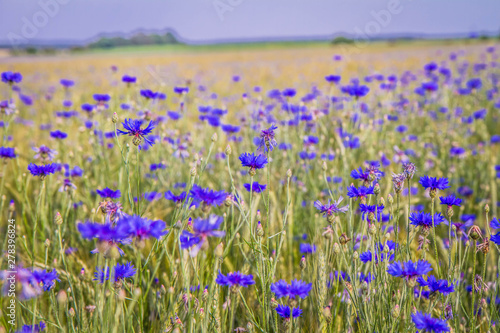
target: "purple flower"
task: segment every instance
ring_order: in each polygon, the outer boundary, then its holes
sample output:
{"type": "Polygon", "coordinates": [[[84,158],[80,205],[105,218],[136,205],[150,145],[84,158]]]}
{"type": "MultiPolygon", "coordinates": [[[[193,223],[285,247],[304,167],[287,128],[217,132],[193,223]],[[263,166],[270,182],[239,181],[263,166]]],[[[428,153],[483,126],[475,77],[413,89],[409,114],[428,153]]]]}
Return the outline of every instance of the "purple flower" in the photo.
{"type": "Polygon", "coordinates": [[[187,87],[174,87],[174,93],[181,95],[182,94],[187,94],[189,92],[189,88],[187,87]]]}
{"type": "Polygon", "coordinates": [[[36,165],[32,163],[28,164],[28,169],[33,176],[38,176],[42,178],[46,177],[46,176],[54,173],[59,170],[60,166],[59,164],[55,163],[43,165],[36,165]]]}
{"type": "Polygon", "coordinates": [[[289,319],[293,317],[294,318],[301,316],[302,312],[303,311],[299,308],[293,308],[293,309],[288,306],[282,305],[280,303],[276,309],[277,314],[281,316],[282,318],[289,319]]]}
{"type": "Polygon", "coordinates": [[[301,253],[304,253],[311,254],[316,252],[316,245],[312,244],[305,243],[301,243],[299,249],[301,253]]]}
{"type": "Polygon", "coordinates": [[[190,253],[194,258],[197,254],[209,237],[216,237],[220,238],[225,236],[225,231],[218,230],[223,222],[223,217],[215,215],[209,215],[211,216],[207,219],[198,218],[194,220],[192,227],[193,231],[192,233],[184,230],[180,237],[181,246],[183,249],[187,249],[197,245],[195,248],[191,249],[190,253]]]}
{"type": "Polygon", "coordinates": [[[206,206],[218,206],[222,204],[225,200],[228,195],[225,191],[221,190],[222,191],[215,191],[209,188],[202,188],[196,184],[194,184],[190,192],[190,196],[193,200],[193,203],[196,205],[202,204],[206,206]]]}
{"type": "Polygon", "coordinates": [[[44,331],[46,327],[46,324],[42,321],[40,321],[39,324],[31,325],[23,325],[21,329],[14,332],[17,333],[38,333],[44,331]]]}
{"type": "Polygon", "coordinates": [[[339,207],[341,202],[343,201],[343,197],[341,195],[338,200],[331,203],[330,199],[329,199],[327,204],[324,205],[318,200],[314,202],[314,206],[319,212],[323,214],[324,217],[330,216],[337,213],[345,213],[348,211],[349,205],[347,205],[343,207],[339,207]]]}
{"type": "Polygon", "coordinates": [[[245,183],[244,185],[245,189],[249,192],[251,191],[255,193],[259,193],[264,192],[267,186],[264,184],[262,184],[262,185],[257,182],[253,182],[251,186],[250,183],[245,183]]]}
{"type": "Polygon", "coordinates": [[[67,79],[62,79],[61,78],[60,83],[65,89],[66,87],[66,89],[71,87],[74,86],[75,82],[71,80],[67,79]]]}
{"type": "Polygon", "coordinates": [[[270,288],[272,292],[276,295],[277,298],[287,297],[295,299],[297,296],[303,299],[307,297],[312,288],[312,283],[307,283],[300,280],[295,280],[290,281],[292,282],[288,285],[284,279],[272,284],[270,288]]]}
{"type": "Polygon", "coordinates": [[[419,286],[424,286],[428,287],[431,293],[431,294],[436,293],[440,293],[444,295],[445,296],[452,292],[454,292],[454,285],[447,280],[443,279],[444,280],[437,280],[435,276],[431,275],[427,277],[427,281],[421,276],[417,278],[417,282],[421,285],[419,286]]]}
{"type": "MultiPolygon", "coordinates": [[[[389,262],[392,262],[394,259],[394,253],[390,253],[386,254],[384,251],[385,246],[389,247],[389,251],[394,251],[397,247],[397,243],[394,242],[389,240],[385,244],[379,243],[375,245],[375,263],[379,263],[379,259],[382,262],[386,260],[386,257],[389,262]]],[[[359,257],[362,262],[367,263],[365,262],[370,262],[373,260],[373,256],[371,251],[367,251],[362,253],[361,253],[360,257],[359,257]]]]}
{"type": "Polygon", "coordinates": [[[341,80],[341,76],[337,75],[327,75],[329,76],[325,76],[325,80],[330,83],[333,83],[338,84],[341,80]]]}
{"type": "MultiPolygon", "coordinates": [[[[127,262],[127,263],[123,265],[117,263],[114,268],[114,282],[122,281],[124,279],[133,277],[136,273],[136,269],[134,267],[131,262],[127,262]]],[[[110,279],[110,272],[108,266],[105,273],[103,269],[97,268],[94,274],[94,281],[98,281],[101,284],[110,279]]]]}
{"type": "Polygon", "coordinates": [[[371,214],[375,214],[376,211],[377,213],[377,220],[380,220],[384,207],[384,205],[380,205],[377,207],[376,205],[372,205],[360,204],[360,210],[362,213],[362,218],[363,220],[368,213],[369,217],[371,212],[371,214]]]}
{"type": "Polygon", "coordinates": [[[15,150],[14,148],[8,147],[0,147],[0,158],[5,159],[12,159],[16,157],[15,150]]]}
{"type": "Polygon", "coordinates": [[[128,216],[130,215],[125,215],[118,220],[118,225],[119,224],[121,228],[125,228],[128,234],[128,237],[133,237],[139,240],[147,239],[151,237],[158,239],[168,233],[166,229],[166,222],[159,220],[153,221],[136,215],[128,216]]]}
{"type": "Polygon", "coordinates": [[[368,195],[373,194],[374,187],[372,186],[369,187],[361,186],[357,188],[353,185],[352,185],[347,188],[347,195],[351,198],[359,199],[363,199],[367,197],[368,195]]]}
{"type": "Polygon", "coordinates": [[[458,198],[453,194],[450,195],[446,197],[440,197],[440,204],[443,205],[447,205],[448,207],[455,206],[460,206],[462,202],[462,199],[458,198]]]}
{"type": "Polygon", "coordinates": [[[58,139],[63,139],[67,138],[68,134],[59,130],[54,131],[50,132],[50,136],[53,138],[58,139]]]}
{"type": "Polygon", "coordinates": [[[176,196],[170,190],[166,192],[165,193],[165,199],[172,201],[175,203],[181,203],[185,200],[186,196],[186,192],[184,191],[180,194],[176,196]]]}
{"type": "Polygon", "coordinates": [[[141,127],[144,121],[139,119],[134,120],[129,118],[122,123],[125,131],[121,130],[116,131],[121,135],[126,135],[134,137],[133,142],[138,147],[142,140],[144,140],[151,147],[155,142],[151,139],[150,135],[155,127],[153,122],[151,120],[147,127],[143,129],[141,127]]]}
{"type": "Polygon", "coordinates": [[[52,289],[55,285],[55,281],[61,281],[58,279],[58,275],[55,269],[51,270],[53,271],[35,270],[33,272],[33,276],[39,286],[41,284],[44,291],[48,291],[52,289]]]}
{"type": "Polygon", "coordinates": [[[5,297],[11,292],[10,288],[11,282],[15,281],[16,285],[21,287],[16,289],[16,293],[17,297],[21,300],[26,300],[34,298],[38,296],[44,292],[37,282],[31,271],[20,266],[19,266],[14,270],[17,273],[13,273],[6,271],[0,271],[0,280],[4,280],[2,292],[5,297]]]}
{"type": "Polygon", "coordinates": [[[277,126],[273,124],[272,126],[267,129],[261,131],[259,149],[264,149],[264,150],[268,149],[272,151],[277,145],[277,141],[275,139],[275,131],[278,127],[277,126]]]}
{"type": "Polygon", "coordinates": [[[20,73],[16,72],[6,71],[1,74],[1,78],[2,82],[12,85],[15,83],[19,83],[21,82],[23,77],[22,76],[20,73]]]}
{"type": "MultiPolygon", "coordinates": [[[[416,226],[420,226],[424,228],[430,228],[433,226],[432,221],[432,216],[430,213],[418,212],[416,213],[414,212],[410,214],[409,221],[410,219],[412,225],[416,226]]],[[[435,213],[437,214],[434,214],[434,226],[438,226],[439,225],[443,222],[445,222],[445,218],[439,213],[435,213]]]]}
{"type": "Polygon", "coordinates": [[[425,314],[419,311],[418,310],[415,314],[411,314],[412,319],[417,329],[426,331],[427,332],[434,332],[436,333],[449,332],[450,330],[445,320],[441,320],[436,318],[432,318],[430,314],[425,314]]]}
{"type": "MultiPolygon", "coordinates": [[[[113,247],[116,247],[121,255],[125,254],[117,245],[117,243],[124,244],[130,243],[129,232],[129,226],[125,224],[119,223],[115,226],[110,223],[101,224],[97,223],[88,222],[78,224],[77,227],[82,237],[86,239],[91,239],[95,238],[107,245],[104,249],[106,252],[113,247]]],[[[95,249],[90,252],[93,253],[98,253],[100,249],[95,249]]]]}
{"type": "Polygon", "coordinates": [[[110,101],[111,98],[110,95],[106,94],[95,94],[94,93],[93,98],[99,104],[104,104],[109,101],[110,101]]]}
{"type": "Polygon", "coordinates": [[[239,271],[226,274],[228,275],[226,276],[224,275],[219,271],[218,277],[216,278],[216,282],[220,285],[232,287],[245,287],[245,288],[251,285],[255,284],[255,281],[253,279],[253,275],[245,275],[239,272],[239,271]]]}
{"type": "Polygon", "coordinates": [[[127,83],[129,85],[133,83],[136,83],[137,80],[136,77],[135,77],[128,75],[124,75],[122,78],[122,82],[127,83]]]}
{"type": "Polygon", "coordinates": [[[407,262],[396,262],[389,265],[387,271],[389,274],[395,277],[401,277],[407,279],[411,279],[419,277],[417,276],[425,275],[432,270],[430,263],[424,260],[420,260],[414,263],[410,260],[407,262]]]}
{"type": "Polygon", "coordinates": [[[446,178],[442,178],[430,177],[426,175],[420,178],[419,182],[425,189],[429,189],[432,191],[439,190],[443,190],[449,188],[448,179],[446,178]]]}
{"type": "Polygon", "coordinates": [[[98,195],[105,199],[107,198],[112,199],[117,199],[121,197],[121,192],[122,191],[118,190],[115,191],[107,187],[101,190],[97,189],[96,192],[98,195]]]}

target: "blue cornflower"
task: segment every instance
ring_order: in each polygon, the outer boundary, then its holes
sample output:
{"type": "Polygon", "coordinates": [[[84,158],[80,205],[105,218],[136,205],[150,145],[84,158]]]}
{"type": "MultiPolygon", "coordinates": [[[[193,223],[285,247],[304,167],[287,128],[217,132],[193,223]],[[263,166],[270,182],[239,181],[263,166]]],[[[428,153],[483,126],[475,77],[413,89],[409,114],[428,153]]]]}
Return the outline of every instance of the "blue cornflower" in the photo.
{"type": "Polygon", "coordinates": [[[434,332],[436,333],[449,332],[450,330],[445,320],[441,320],[436,318],[432,318],[430,314],[425,314],[419,311],[415,312],[417,313],[411,315],[413,321],[417,329],[426,331],[427,332],[434,332]]]}
{"type": "Polygon", "coordinates": [[[44,165],[36,165],[32,163],[28,164],[28,169],[33,176],[39,176],[43,178],[48,175],[52,174],[59,170],[59,164],[55,163],[48,164],[44,165]]]}
{"type": "Polygon", "coordinates": [[[250,168],[250,172],[255,172],[256,169],[262,169],[268,162],[268,160],[266,156],[262,154],[256,155],[253,153],[248,153],[246,152],[241,154],[239,158],[241,162],[243,167],[248,167],[250,168]]]}
{"type": "Polygon", "coordinates": [[[60,83],[65,89],[66,87],[66,89],[71,87],[74,86],[75,82],[72,80],[66,79],[62,79],[61,78],[60,83]]]}
{"type": "Polygon", "coordinates": [[[331,203],[330,199],[329,199],[327,204],[324,205],[318,200],[314,202],[314,206],[319,212],[323,214],[324,217],[332,216],[333,214],[340,213],[345,213],[348,211],[349,205],[343,206],[345,207],[340,207],[340,203],[343,201],[343,197],[341,195],[338,200],[331,203]]]}
{"type": "Polygon", "coordinates": [[[119,219],[118,223],[120,227],[125,228],[128,234],[128,237],[133,237],[139,239],[137,240],[147,239],[151,237],[158,239],[168,233],[166,229],[166,222],[159,220],[153,221],[146,218],[135,215],[130,216],[125,214],[123,217],[119,219]]]}
{"type": "Polygon", "coordinates": [[[490,221],[490,228],[495,229],[500,229],[500,222],[496,217],[494,218],[490,221]]]}
{"type": "Polygon", "coordinates": [[[312,283],[307,283],[300,280],[296,280],[292,280],[290,284],[287,284],[286,281],[282,280],[272,284],[270,288],[272,292],[276,295],[277,298],[287,297],[295,299],[297,296],[303,299],[307,297],[312,288],[312,283]]]}
{"type": "Polygon", "coordinates": [[[232,287],[245,287],[245,288],[251,285],[255,284],[255,281],[253,279],[253,275],[246,275],[239,272],[239,271],[235,272],[231,272],[227,274],[227,276],[224,275],[219,271],[218,277],[216,278],[216,282],[220,285],[232,287]]]}
{"type": "Polygon", "coordinates": [[[110,101],[111,97],[110,95],[106,94],[95,94],[94,93],[93,98],[99,104],[104,104],[109,101],[110,101]]]}
{"type": "Polygon", "coordinates": [[[293,308],[293,309],[286,305],[281,305],[280,303],[276,309],[277,314],[281,316],[282,318],[286,319],[295,318],[301,316],[302,312],[303,311],[299,308],[293,308]]]}
{"type": "Polygon", "coordinates": [[[500,245],[500,232],[499,232],[496,234],[491,236],[490,239],[492,242],[498,245],[500,245]]]}
{"type": "Polygon", "coordinates": [[[58,139],[63,139],[67,138],[68,134],[59,130],[54,131],[50,132],[50,136],[53,138],[58,139]]]}
{"type": "Polygon", "coordinates": [[[367,195],[374,194],[373,189],[374,191],[374,187],[372,186],[369,187],[361,186],[357,188],[353,185],[347,187],[347,195],[351,198],[359,199],[363,199],[367,197],[367,195]]]}
{"type": "Polygon", "coordinates": [[[480,78],[472,78],[468,80],[466,84],[468,89],[475,90],[473,89],[477,90],[481,88],[482,86],[482,82],[480,78]]]}
{"type": "Polygon", "coordinates": [[[296,94],[296,90],[292,88],[288,88],[286,89],[285,89],[281,92],[282,96],[289,97],[294,97],[296,94]]]}
{"type": "Polygon", "coordinates": [[[272,126],[267,129],[261,131],[259,148],[264,150],[268,149],[271,151],[277,146],[277,142],[275,138],[275,131],[278,127],[277,126],[273,124],[272,126]]]}
{"type": "Polygon", "coordinates": [[[224,132],[229,133],[236,133],[240,131],[240,126],[235,126],[228,124],[224,124],[226,125],[222,125],[221,128],[224,132]]]}
{"type": "Polygon", "coordinates": [[[140,90],[140,95],[149,100],[150,99],[154,99],[158,98],[158,92],[153,92],[152,90],[148,89],[142,89],[144,90],[140,90]]]}
{"type": "Polygon", "coordinates": [[[174,93],[181,95],[182,94],[187,94],[189,92],[189,88],[187,87],[174,87],[174,93]]]}
{"type": "Polygon", "coordinates": [[[116,130],[120,135],[124,135],[133,136],[133,141],[134,145],[139,146],[143,139],[150,146],[154,145],[154,140],[151,139],[150,135],[155,127],[153,121],[150,121],[147,127],[143,129],[140,129],[144,121],[139,119],[134,120],[129,118],[122,123],[125,131],[121,130],[116,130]]]}
{"type": "MultiPolygon", "coordinates": [[[[410,214],[409,221],[410,219],[412,225],[416,226],[420,226],[424,228],[431,228],[433,225],[432,219],[432,215],[430,213],[418,212],[413,212],[410,214]]],[[[440,213],[436,213],[435,215],[434,213],[434,226],[437,226],[446,221],[446,219],[440,213]]]]}
{"type": "MultiPolygon", "coordinates": [[[[131,262],[127,262],[127,263],[123,265],[117,263],[114,268],[114,282],[122,281],[124,279],[133,277],[136,273],[136,269],[134,267],[131,262]]],[[[101,285],[105,281],[109,280],[110,274],[109,268],[108,266],[105,273],[103,269],[97,268],[94,274],[94,281],[98,281],[101,285]]]]}
{"type": "Polygon", "coordinates": [[[23,325],[21,329],[14,332],[17,333],[38,333],[46,330],[46,324],[42,321],[40,321],[39,324],[31,325],[23,325]]]}
{"type": "Polygon", "coordinates": [[[215,215],[210,215],[209,219],[205,219],[199,218],[195,219],[192,225],[193,232],[192,233],[185,230],[182,233],[180,237],[181,248],[186,249],[190,248],[196,245],[198,245],[190,251],[191,256],[196,256],[199,251],[203,245],[209,237],[216,237],[220,238],[225,236],[225,231],[218,230],[223,222],[223,217],[215,215]]]}
{"type": "Polygon", "coordinates": [[[0,147],[0,158],[5,159],[12,159],[16,157],[15,150],[14,148],[8,147],[0,147]]]}
{"type": "Polygon", "coordinates": [[[198,205],[201,203],[207,206],[218,206],[222,204],[225,200],[228,195],[225,191],[221,190],[222,191],[215,191],[209,188],[202,188],[196,184],[194,184],[190,192],[190,197],[193,198],[193,204],[198,205]]]}
{"type": "Polygon", "coordinates": [[[345,86],[341,88],[342,92],[356,98],[356,99],[360,97],[366,96],[370,90],[367,86],[364,85],[354,84],[353,85],[345,86]]]}
{"type": "Polygon", "coordinates": [[[20,73],[16,72],[6,71],[1,74],[1,78],[2,82],[12,85],[15,83],[19,83],[21,82],[23,77],[22,76],[20,73]]]}
{"type": "Polygon", "coordinates": [[[419,277],[417,276],[425,275],[432,270],[430,263],[424,260],[420,260],[414,263],[410,260],[407,262],[396,262],[389,265],[387,271],[389,274],[395,277],[401,277],[407,279],[413,279],[419,277]]]}
{"type": "Polygon", "coordinates": [[[385,244],[379,243],[375,245],[375,255],[373,259],[373,255],[371,251],[368,251],[361,253],[360,257],[359,257],[362,262],[366,263],[367,262],[371,262],[374,258],[375,264],[376,263],[379,263],[379,259],[382,262],[386,260],[387,259],[391,263],[394,259],[394,253],[390,254],[391,253],[385,253],[384,249],[386,245],[389,249],[389,252],[395,250],[397,246],[398,245],[394,242],[389,240],[385,244]]]}
{"type": "Polygon", "coordinates": [[[170,190],[166,192],[165,193],[165,199],[172,201],[177,204],[177,203],[181,203],[185,200],[186,196],[186,192],[184,191],[178,195],[174,195],[170,190]]]}
{"type": "Polygon", "coordinates": [[[55,269],[51,270],[53,271],[35,270],[33,272],[33,276],[39,286],[41,284],[44,291],[48,291],[52,289],[55,285],[55,281],[61,281],[58,279],[58,275],[55,269]]]}
{"type": "Polygon", "coordinates": [[[137,80],[136,77],[128,75],[124,75],[122,78],[122,82],[127,83],[129,85],[133,83],[136,83],[137,80]]]}
{"type": "Polygon", "coordinates": [[[305,253],[309,254],[317,252],[316,251],[316,245],[307,243],[301,243],[299,249],[301,253],[305,253]]]}
{"type": "Polygon", "coordinates": [[[341,76],[337,75],[327,75],[329,76],[325,76],[325,80],[330,83],[333,83],[338,84],[341,80],[341,76]]]}
{"type": "Polygon", "coordinates": [[[452,194],[446,197],[440,197],[440,204],[443,205],[447,205],[448,207],[455,206],[460,206],[463,200],[457,197],[453,194],[452,194]]]}
{"type": "Polygon", "coordinates": [[[115,191],[107,187],[101,190],[97,189],[96,192],[96,193],[104,199],[108,198],[111,199],[116,199],[120,198],[121,194],[121,192],[122,191],[118,190],[115,191]]]}
{"type": "Polygon", "coordinates": [[[371,214],[373,214],[374,215],[376,211],[377,213],[377,220],[380,220],[384,207],[385,209],[384,205],[380,205],[377,207],[376,205],[372,205],[360,204],[360,210],[362,213],[362,218],[363,220],[368,213],[369,219],[371,214]]]}
{"type": "Polygon", "coordinates": [[[253,182],[250,186],[250,183],[246,183],[245,182],[244,187],[248,192],[252,191],[254,193],[259,193],[264,192],[267,186],[266,184],[260,184],[257,182],[253,182]]]}
{"type": "MultiPolygon", "coordinates": [[[[86,239],[91,239],[95,238],[102,242],[107,246],[101,248],[106,251],[105,252],[109,251],[112,247],[116,247],[120,254],[124,256],[124,252],[117,245],[117,243],[124,244],[130,243],[129,232],[129,226],[125,224],[118,223],[115,227],[110,223],[103,224],[99,223],[88,222],[78,224],[77,227],[82,237],[86,239]]],[[[91,253],[99,253],[99,249],[95,248],[97,249],[92,250],[91,253]]]]}
{"type": "Polygon", "coordinates": [[[428,276],[427,281],[421,276],[417,278],[417,282],[422,286],[427,286],[432,294],[433,293],[440,293],[444,295],[445,296],[452,292],[454,292],[454,285],[447,280],[443,279],[444,280],[437,280],[435,276],[432,275],[428,276]]]}
{"type": "Polygon", "coordinates": [[[92,104],[84,103],[86,104],[82,104],[81,107],[82,110],[88,113],[92,112],[94,109],[94,105],[90,105],[92,104]]]}
{"type": "Polygon", "coordinates": [[[450,187],[448,183],[449,182],[447,178],[442,178],[430,177],[426,175],[420,178],[419,183],[426,189],[430,189],[430,191],[442,190],[446,189],[450,187]]]}

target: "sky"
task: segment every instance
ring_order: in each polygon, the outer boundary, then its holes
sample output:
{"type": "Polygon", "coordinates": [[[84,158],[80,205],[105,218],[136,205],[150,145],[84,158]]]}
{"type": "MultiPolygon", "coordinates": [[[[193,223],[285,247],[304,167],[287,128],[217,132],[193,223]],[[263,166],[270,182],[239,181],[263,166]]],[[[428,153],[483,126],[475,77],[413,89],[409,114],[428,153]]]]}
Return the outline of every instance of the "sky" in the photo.
{"type": "Polygon", "coordinates": [[[275,38],[303,38],[325,36],[341,33],[356,37],[409,33],[434,34],[439,35],[478,32],[500,32],[500,1],[496,0],[0,0],[0,42],[39,41],[60,40],[87,41],[102,33],[115,34],[127,34],[139,30],[158,30],[171,29],[186,41],[202,43],[208,41],[241,40],[275,38]]]}

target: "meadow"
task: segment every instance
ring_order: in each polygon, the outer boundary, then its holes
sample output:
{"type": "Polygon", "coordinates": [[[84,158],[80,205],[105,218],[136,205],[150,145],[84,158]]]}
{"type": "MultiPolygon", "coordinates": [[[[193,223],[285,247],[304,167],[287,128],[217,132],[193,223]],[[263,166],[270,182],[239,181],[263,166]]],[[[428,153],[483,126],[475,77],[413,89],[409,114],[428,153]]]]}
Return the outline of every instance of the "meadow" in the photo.
{"type": "Polygon", "coordinates": [[[0,332],[496,332],[500,321],[499,268],[500,223],[498,219],[500,166],[500,47],[488,42],[460,43],[415,42],[392,45],[381,43],[357,46],[335,47],[319,44],[246,47],[123,50],[66,55],[0,59],[0,130],[2,134],[0,196],[0,285],[0,332]]]}

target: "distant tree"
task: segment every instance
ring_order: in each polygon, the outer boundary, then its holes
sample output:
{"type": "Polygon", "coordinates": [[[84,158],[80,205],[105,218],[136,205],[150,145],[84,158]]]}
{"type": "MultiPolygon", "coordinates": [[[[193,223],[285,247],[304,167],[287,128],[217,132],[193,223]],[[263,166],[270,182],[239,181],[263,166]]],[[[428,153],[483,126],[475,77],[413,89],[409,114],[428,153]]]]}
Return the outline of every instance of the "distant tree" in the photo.
{"type": "Polygon", "coordinates": [[[354,40],[341,36],[334,38],[331,43],[335,45],[346,44],[353,44],[354,42],[354,40]]]}

